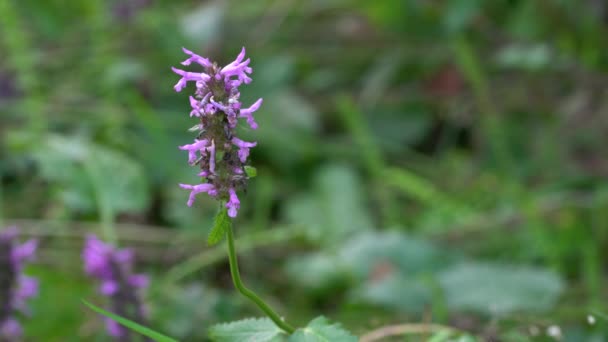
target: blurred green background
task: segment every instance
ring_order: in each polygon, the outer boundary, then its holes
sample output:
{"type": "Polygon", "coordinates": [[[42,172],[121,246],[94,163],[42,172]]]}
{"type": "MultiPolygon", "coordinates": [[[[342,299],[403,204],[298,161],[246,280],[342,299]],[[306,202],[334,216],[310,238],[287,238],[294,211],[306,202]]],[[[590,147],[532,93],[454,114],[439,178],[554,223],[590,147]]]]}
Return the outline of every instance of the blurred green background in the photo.
{"type": "MultiPolygon", "coordinates": [[[[152,274],[152,286],[144,296],[154,328],[184,341],[204,341],[210,324],[262,314],[233,291],[224,246],[206,248],[206,239],[217,204],[201,195],[192,209],[185,206],[188,194],[176,184],[195,182],[195,172],[177,146],[191,142],[188,91],[176,94],[172,88],[178,77],[169,70],[183,60],[182,46],[226,65],[245,46],[254,66],[253,83],[241,89],[245,106],[262,96],[265,104],[256,114],[259,130],[241,129],[244,138],[259,141],[251,156],[259,175],[251,181],[235,226],[244,281],[291,321],[300,326],[321,313],[359,335],[387,324],[439,323],[472,333],[482,341],[551,341],[546,329],[558,325],[564,341],[606,341],[608,322],[597,313],[607,312],[608,182],[608,41],[608,2],[600,0],[306,0],[238,1],[103,0],[0,0],[0,161],[2,225],[17,224],[25,234],[42,240],[38,261],[27,270],[41,280],[41,294],[30,302],[33,316],[24,319],[27,341],[107,341],[102,320],[80,303],[81,298],[105,304],[83,272],[80,256],[84,234],[117,235],[121,245],[137,248],[139,270],[152,274]],[[592,325],[586,321],[590,313],[598,320],[592,325]]],[[[397,336],[394,341],[425,341],[429,334],[397,336]]]]}

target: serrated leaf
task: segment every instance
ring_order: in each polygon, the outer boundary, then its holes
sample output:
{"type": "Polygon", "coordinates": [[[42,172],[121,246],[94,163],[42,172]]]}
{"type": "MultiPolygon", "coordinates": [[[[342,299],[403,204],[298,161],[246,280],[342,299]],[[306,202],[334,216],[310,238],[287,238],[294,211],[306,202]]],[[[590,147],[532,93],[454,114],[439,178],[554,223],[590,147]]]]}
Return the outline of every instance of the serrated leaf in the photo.
{"type": "Polygon", "coordinates": [[[286,334],[268,318],[252,318],[234,322],[215,325],[210,328],[209,335],[212,341],[219,342],[281,342],[285,341],[286,334]]]}
{"type": "Polygon", "coordinates": [[[468,310],[490,315],[505,314],[517,311],[526,311],[537,312],[549,309],[555,304],[564,287],[563,280],[556,274],[548,270],[539,268],[477,263],[467,263],[458,265],[439,274],[439,282],[444,290],[447,303],[452,310],[468,310]]]}
{"type": "Polygon", "coordinates": [[[244,167],[247,177],[252,178],[256,177],[257,175],[257,169],[254,167],[250,166],[246,166],[244,167]]]}
{"type": "Polygon", "coordinates": [[[299,329],[294,332],[294,334],[289,337],[288,342],[355,342],[359,339],[349,332],[341,327],[340,324],[330,324],[326,317],[321,316],[314,319],[304,328],[299,329]]]}
{"type": "Polygon", "coordinates": [[[165,342],[176,342],[178,341],[155,331],[149,328],[143,326],[130,320],[114,314],[98,307],[84,300],[83,299],[83,303],[91,309],[96,312],[107,317],[128,328],[154,340],[154,341],[165,342]]]}
{"type": "Polygon", "coordinates": [[[220,209],[215,217],[213,227],[210,232],[208,238],[208,244],[211,246],[216,244],[221,241],[224,237],[227,230],[231,228],[231,221],[227,213],[227,209],[224,204],[221,204],[220,209]]]}

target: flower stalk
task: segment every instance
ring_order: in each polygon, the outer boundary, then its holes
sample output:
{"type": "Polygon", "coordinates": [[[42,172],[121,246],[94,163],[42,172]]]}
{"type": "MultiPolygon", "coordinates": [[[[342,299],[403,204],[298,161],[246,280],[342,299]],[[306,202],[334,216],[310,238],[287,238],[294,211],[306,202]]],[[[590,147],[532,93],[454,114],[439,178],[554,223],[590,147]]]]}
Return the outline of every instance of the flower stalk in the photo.
{"type": "Polygon", "coordinates": [[[240,276],[238,264],[237,255],[232,227],[228,227],[227,232],[227,237],[229,261],[231,274],[233,282],[237,290],[244,296],[251,300],[280,328],[289,334],[292,334],[295,330],[291,325],[286,322],[275,312],[258,296],[244,285],[240,276]]]}

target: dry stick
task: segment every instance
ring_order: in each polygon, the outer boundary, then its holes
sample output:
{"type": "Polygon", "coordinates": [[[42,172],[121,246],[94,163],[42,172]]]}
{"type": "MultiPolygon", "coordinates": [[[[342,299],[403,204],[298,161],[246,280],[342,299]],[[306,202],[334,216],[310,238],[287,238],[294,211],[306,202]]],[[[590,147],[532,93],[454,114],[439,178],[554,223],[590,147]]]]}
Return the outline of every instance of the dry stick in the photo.
{"type": "Polygon", "coordinates": [[[387,337],[403,335],[422,334],[436,333],[441,331],[445,331],[454,333],[459,331],[451,327],[438,324],[400,324],[396,325],[391,325],[382,327],[366,334],[361,337],[360,342],[369,342],[381,340],[387,337]]]}

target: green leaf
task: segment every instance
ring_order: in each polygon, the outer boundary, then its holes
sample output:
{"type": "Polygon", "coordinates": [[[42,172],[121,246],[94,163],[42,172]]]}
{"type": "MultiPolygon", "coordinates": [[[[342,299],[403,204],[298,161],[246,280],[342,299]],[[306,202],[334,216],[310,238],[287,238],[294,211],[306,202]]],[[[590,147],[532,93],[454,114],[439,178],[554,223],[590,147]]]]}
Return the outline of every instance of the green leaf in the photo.
{"type": "Polygon", "coordinates": [[[449,341],[450,337],[452,336],[452,332],[448,330],[442,330],[432,335],[427,342],[444,342],[449,341]]]}
{"type": "Polygon", "coordinates": [[[254,167],[250,166],[246,166],[244,167],[247,177],[252,178],[256,177],[257,175],[257,169],[254,167]]]}
{"type": "Polygon", "coordinates": [[[322,291],[338,284],[342,284],[349,279],[350,274],[349,269],[343,262],[334,256],[321,253],[310,253],[294,256],[289,258],[285,265],[286,272],[293,284],[308,289],[322,291]]]}
{"type": "Polygon", "coordinates": [[[240,342],[244,341],[261,342],[280,342],[285,341],[285,333],[268,318],[251,318],[234,322],[215,325],[210,328],[209,335],[212,341],[221,342],[240,342]]]}
{"type": "Polygon", "coordinates": [[[555,303],[564,287],[563,281],[558,275],[545,269],[529,267],[521,267],[492,264],[472,263],[467,263],[458,265],[439,274],[439,281],[444,291],[448,306],[454,310],[468,310],[490,315],[511,313],[517,311],[526,311],[537,312],[550,309],[555,303]]]}
{"type": "Polygon", "coordinates": [[[226,7],[224,3],[220,2],[211,2],[207,3],[204,3],[194,8],[182,17],[180,21],[180,29],[184,35],[194,42],[203,42],[207,44],[210,44],[217,40],[219,30],[221,30],[226,11],[226,7]]]}
{"type": "Polygon", "coordinates": [[[163,342],[177,342],[177,340],[173,339],[146,327],[122,317],[102,309],[90,303],[83,299],[84,304],[94,311],[100,314],[110,318],[120,324],[130,329],[139,333],[156,341],[163,342]]]}
{"type": "Polygon", "coordinates": [[[354,342],[358,341],[358,338],[342,328],[339,324],[330,324],[326,317],[321,316],[314,319],[304,328],[296,330],[293,335],[289,336],[288,342],[354,342]]]}
{"type": "Polygon", "coordinates": [[[409,277],[399,274],[391,274],[379,280],[372,280],[359,286],[351,295],[352,300],[356,302],[363,302],[385,308],[407,313],[423,313],[425,308],[431,303],[432,293],[431,288],[420,279],[409,277]]]}
{"type": "Polygon", "coordinates": [[[339,259],[351,266],[354,273],[360,279],[368,279],[378,267],[383,265],[390,266],[396,272],[411,275],[435,271],[445,266],[449,258],[449,254],[440,250],[427,241],[395,231],[387,232],[363,232],[355,235],[343,243],[339,252],[339,259]]]}
{"type": "Polygon", "coordinates": [[[58,135],[49,135],[44,141],[45,149],[32,151],[40,165],[43,177],[55,185],[63,202],[72,209],[90,212],[96,210],[100,200],[114,213],[131,212],[140,212],[147,209],[150,195],[146,179],[146,174],[141,166],[133,159],[119,151],[111,149],[77,138],[58,135]]]}
{"type": "Polygon", "coordinates": [[[211,246],[216,244],[221,241],[224,237],[227,230],[231,228],[231,221],[227,213],[227,209],[223,203],[220,205],[220,209],[216,216],[215,215],[214,225],[209,234],[208,239],[208,244],[211,246]]]}
{"type": "Polygon", "coordinates": [[[332,165],[320,169],[316,174],[313,194],[298,195],[288,202],[286,210],[287,220],[307,227],[307,232],[311,238],[320,242],[326,246],[339,242],[357,232],[372,229],[371,216],[367,207],[361,186],[362,182],[352,168],[342,165],[332,165]]]}
{"type": "Polygon", "coordinates": [[[455,0],[448,2],[448,7],[445,12],[444,23],[446,30],[450,33],[454,33],[462,31],[468,27],[480,13],[482,9],[481,2],[478,0],[455,0]]]}

